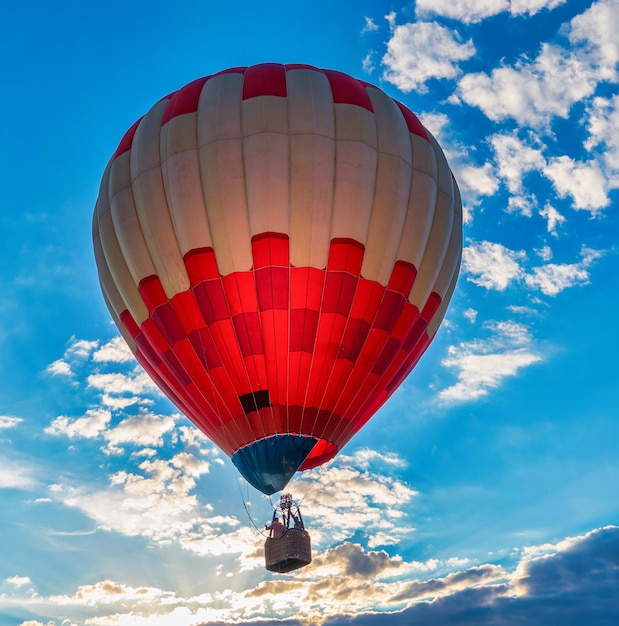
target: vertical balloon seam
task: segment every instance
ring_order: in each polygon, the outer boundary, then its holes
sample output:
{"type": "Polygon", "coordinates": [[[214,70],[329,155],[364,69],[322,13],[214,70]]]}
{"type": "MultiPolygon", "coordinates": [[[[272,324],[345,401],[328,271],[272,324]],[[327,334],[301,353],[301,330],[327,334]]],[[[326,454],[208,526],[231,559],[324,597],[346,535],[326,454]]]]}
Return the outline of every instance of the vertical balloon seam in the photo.
{"type": "MultiPolygon", "coordinates": [[[[322,287],[319,308],[317,312],[317,321],[313,339],[308,373],[303,394],[303,399],[301,407],[301,416],[299,424],[299,429],[303,432],[316,433],[315,424],[321,407],[309,407],[313,410],[306,415],[308,407],[308,400],[313,373],[316,366],[316,348],[319,336],[320,324],[322,318],[325,299],[330,251],[328,251],[327,256],[326,265],[323,271],[322,280],[322,287]],[[312,427],[304,426],[304,422],[308,423],[312,419],[311,415],[315,410],[315,414],[312,427]]],[[[334,134],[333,171],[333,191],[331,195],[331,209],[329,223],[329,230],[328,241],[332,241],[333,227],[333,220],[335,196],[335,192],[337,168],[337,120],[335,104],[331,87],[325,72],[319,69],[321,74],[326,75],[331,97],[330,101],[332,114],[334,134]]]]}
{"type": "MultiPolygon", "coordinates": [[[[215,440],[220,440],[221,436],[225,440],[232,439],[230,430],[220,411],[219,407],[225,404],[222,396],[199,355],[193,342],[189,341],[189,346],[198,363],[203,366],[205,378],[209,381],[216,405],[212,404],[206,395],[207,391],[200,385],[193,385],[203,398],[214,423],[210,426],[201,422],[203,432],[215,440]],[[220,430],[223,435],[217,435],[220,430]]],[[[178,235],[175,216],[175,208],[172,204],[174,198],[170,192],[170,181],[168,169],[164,165],[174,154],[168,154],[168,148],[162,144],[169,138],[169,133],[175,132],[172,127],[165,127],[180,115],[193,115],[196,119],[195,127],[196,137],[196,146],[195,155],[197,160],[198,156],[197,141],[197,116],[196,112],[176,111],[170,113],[169,108],[174,106],[173,94],[163,114],[160,132],[160,156],[166,155],[166,159],[161,158],[161,168],[164,181],[164,192],[166,197],[172,228],[178,235]]],[[[201,331],[196,334],[203,352],[205,352],[203,340],[201,331]]],[[[201,318],[204,325],[198,331],[202,328],[208,330],[207,323],[200,309],[201,318]]],[[[188,291],[196,296],[190,279],[188,291]]],[[[178,250],[184,262],[184,256],[182,250],[178,250]]],[[[172,299],[169,299],[169,303],[173,309],[172,299]]],[[[187,335],[192,331],[185,328],[187,335]]],[[[184,326],[182,322],[178,319],[179,325],[184,326]]],[[[209,79],[206,77],[202,86],[209,79]]],[[[194,378],[188,373],[190,380],[194,378]]],[[[199,82],[195,80],[192,84],[199,82]]]]}
{"type": "MultiPolygon", "coordinates": [[[[200,143],[200,129],[204,120],[208,115],[202,113],[206,106],[204,95],[209,85],[209,81],[220,74],[215,74],[207,79],[202,87],[196,114],[196,157],[198,165],[200,187],[206,219],[213,243],[213,257],[217,265],[215,250],[215,234],[212,227],[212,217],[209,211],[209,205],[204,185],[203,170],[203,147],[200,143]]],[[[214,349],[222,364],[231,359],[231,355],[226,356],[221,349],[221,345],[226,346],[225,342],[217,340],[214,331],[205,319],[205,325],[204,329],[211,341],[214,349]]],[[[227,420],[220,416],[218,408],[218,415],[222,425],[221,429],[225,432],[230,432],[237,418],[231,411],[227,420]]],[[[237,389],[238,387],[233,380],[229,369],[221,365],[216,369],[221,369],[228,382],[230,389],[237,389]]],[[[212,382],[214,388],[218,389],[218,385],[211,372],[207,370],[207,375],[212,382]]],[[[202,334],[198,332],[198,337],[202,350],[206,352],[202,334]]],[[[219,271],[218,278],[222,292],[225,298],[225,290],[219,271]]],[[[185,255],[185,264],[190,256],[195,250],[190,250],[185,255]]],[[[246,415],[244,415],[248,431],[252,427],[246,415]]],[[[191,288],[195,295],[196,284],[192,284],[191,288]]],[[[232,453],[237,446],[233,442],[231,446],[232,453]]],[[[196,294],[199,307],[203,314],[202,308],[196,294]]],[[[226,305],[229,311],[229,304],[226,298],[226,305]]],[[[212,142],[220,140],[216,138],[212,142]]],[[[227,405],[223,401],[222,406],[227,405]]]]}
{"type": "MultiPolygon", "coordinates": [[[[243,394],[243,389],[233,381],[228,368],[224,366],[223,371],[230,381],[232,389],[236,389],[239,411],[237,416],[231,418],[231,421],[242,422],[246,424],[247,433],[253,433],[254,438],[258,438],[251,420],[249,416],[243,407],[240,398],[243,394]]],[[[237,330],[233,322],[232,328],[240,357],[239,363],[242,363],[243,372],[247,383],[246,387],[251,393],[251,378],[248,371],[246,362],[241,348],[237,330]]],[[[229,295],[224,282],[224,276],[218,270],[218,281],[220,285],[223,298],[231,320],[232,320],[231,309],[229,299],[229,295]]],[[[207,216],[207,220],[211,225],[212,218],[203,185],[204,183],[201,175],[202,190],[207,216]]],[[[233,362],[232,354],[230,353],[228,343],[224,341],[219,342],[227,352],[227,360],[233,362]]],[[[207,166],[202,164],[202,151],[198,148],[198,159],[200,162],[200,171],[204,171],[207,166]]],[[[199,123],[209,119],[210,115],[207,112],[199,117],[199,123]]],[[[218,87],[220,90],[224,88],[226,78],[222,78],[218,87]]],[[[201,98],[198,106],[207,106],[201,98]]],[[[240,142],[241,151],[242,151],[243,142],[241,133],[240,142]]],[[[213,142],[224,141],[219,137],[213,140],[213,142]]],[[[249,332],[245,319],[242,319],[247,331],[249,332]]],[[[241,166],[244,167],[243,157],[241,152],[241,166]]],[[[215,106],[217,110],[220,106],[218,100],[215,106]]],[[[214,250],[215,261],[217,264],[217,257],[214,250]]],[[[237,442],[234,449],[238,449],[239,446],[237,442]]],[[[209,325],[209,333],[213,332],[209,325]]],[[[243,441],[242,445],[246,445],[247,441],[243,441]]],[[[249,218],[246,214],[246,219],[248,222],[249,218]]],[[[227,361],[224,354],[224,362],[227,361]]],[[[204,87],[205,90],[208,80],[204,87]]],[[[246,74],[243,71],[243,76],[246,74]]],[[[214,112],[216,116],[217,111],[214,112]]],[[[215,243],[215,239],[212,241],[215,243]]],[[[218,349],[220,353],[222,352],[218,349]]],[[[246,207],[247,209],[247,200],[246,207]]]]}
{"type": "MultiPolygon", "coordinates": [[[[176,238],[168,237],[174,250],[168,246],[162,252],[160,258],[153,258],[153,248],[149,244],[149,238],[144,230],[146,225],[148,232],[158,233],[163,219],[170,235],[175,234],[172,212],[166,191],[165,173],[161,157],[162,125],[163,116],[173,98],[173,94],[158,103],[160,111],[156,111],[154,106],[143,118],[145,125],[143,129],[138,128],[136,134],[138,141],[132,143],[132,152],[137,149],[136,161],[149,146],[152,150],[151,159],[156,159],[157,165],[148,168],[156,172],[160,178],[160,188],[152,192],[160,194],[161,212],[159,218],[146,205],[140,210],[139,203],[151,200],[156,203],[158,199],[153,195],[148,198],[134,198],[138,219],[148,251],[155,266],[157,279],[161,282],[159,268],[166,267],[170,253],[177,253],[178,261],[183,261],[176,238]],[[154,219],[159,219],[157,224],[151,222],[151,214],[154,219]],[[153,133],[149,138],[147,132],[153,133]]],[[[173,374],[183,396],[193,399],[193,393],[197,393],[200,400],[196,407],[200,416],[203,412],[198,409],[203,401],[206,411],[216,415],[214,408],[206,394],[206,390],[201,386],[196,385],[190,372],[187,368],[186,359],[178,354],[179,347],[174,338],[166,339],[168,346],[168,358],[173,359],[177,368],[184,373],[188,382],[186,387],[178,374],[173,374]]],[[[168,304],[160,303],[154,306],[150,316],[155,326],[159,329],[160,325],[156,318],[158,308],[166,306],[171,319],[175,320],[178,325],[183,327],[173,307],[172,300],[179,292],[170,295],[168,289],[173,288],[170,284],[164,293],[168,304]]],[[[138,180],[147,170],[132,172],[132,180],[138,180]]],[[[189,280],[183,263],[185,281],[189,287],[189,280]]],[[[203,416],[198,422],[208,429],[203,416]]],[[[156,244],[153,240],[153,245],[157,253],[156,244]]],[[[180,287],[175,279],[176,289],[180,287]]],[[[148,159],[149,155],[144,153],[144,157],[148,159]]],[[[147,277],[141,282],[146,284],[147,277]]],[[[176,266],[180,267],[177,261],[176,266]]]]}
{"type": "MultiPolygon", "coordinates": [[[[380,139],[379,135],[380,129],[377,110],[373,110],[373,117],[377,138],[377,155],[374,185],[374,198],[372,202],[372,208],[368,225],[368,237],[371,226],[373,213],[376,209],[378,178],[378,171],[380,156],[380,149],[379,151],[380,139]]],[[[321,435],[324,439],[324,433],[330,431],[330,427],[333,421],[333,414],[337,406],[339,399],[344,392],[345,388],[353,373],[354,369],[354,362],[353,366],[345,377],[341,382],[340,393],[337,399],[333,402],[330,410],[331,414],[323,425],[321,435]]],[[[331,364],[331,370],[325,386],[320,404],[324,402],[330,380],[336,367],[338,358],[336,353],[336,357],[331,364]]],[[[386,289],[380,301],[377,305],[372,320],[368,322],[371,329],[373,327],[384,299],[386,293],[386,289]]],[[[346,330],[350,323],[350,314],[345,319],[344,328],[340,336],[339,341],[338,354],[339,354],[346,330]]],[[[362,280],[364,279],[360,272],[356,280],[355,291],[352,297],[351,303],[351,307],[362,280]]],[[[346,419],[347,410],[343,410],[340,418],[346,419]]],[[[363,343],[364,346],[369,336],[369,332],[365,338],[363,343]]],[[[363,350],[363,344],[361,350],[363,350]]]]}
{"type": "MultiPolygon", "coordinates": [[[[201,173],[203,170],[201,163],[202,154],[199,143],[199,125],[206,119],[208,119],[208,113],[205,109],[206,105],[204,98],[200,97],[198,103],[198,111],[201,113],[204,108],[206,114],[202,115],[196,114],[196,144],[197,146],[196,157],[198,161],[198,168],[201,173]]],[[[206,218],[210,228],[210,218],[209,209],[204,188],[203,178],[200,175],[199,179],[201,187],[204,208],[206,213],[206,218]]],[[[232,318],[227,291],[221,274],[219,271],[219,280],[227,309],[230,315],[230,320],[232,318]]],[[[241,349],[238,335],[235,331],[235,336],[239,348],[239,352],[245,371],[245,375],[247,379],[247,388],[251,388],[250,378],[241,349]]],[[[248,416],[243,411],[243,418],[247,425],[247,431],[250,432],[252,426],[248,416]]],[[[232,388],[236,388],[227,369],[224,366],[223,370],[229,381],[232,388]]],[[[205,82],[201,91],[201,97],[205,92],[208,81],[205,82]]],[[[207,325],[208,333],[214,341],[211,328],[207,325]]],[[[240,418],[231,417],[232,421],[240,418]]],[[[242,411],[242,406],[239,399],[239,404],[242,411]]],[[[217,350],[220,351],[215,344],[217,350]]]]}
{"type": "MultiPolygon", "coordinates": [[[[370,329],[374,327],[387,293],[387,287],[384,288],[381,298],[374,311],[374,316],[369,322],[369,327],[370,329]]],[[[342,415],[347,415],[356,398],[357,395],[361,390],[364,387],[360,384],[357,393],[353,394],[348,403],[347,408],[341,411],[342,415]]],[[[348,414],[348,426],[341,431],[345,432],[350,429],[357,430],[355,416],[348,414]]],[[[345,390],[347,382],[351,379],[356,369],[353,368],[343,385],[340,395],[340,399],[345,390]]],[[[390,335],[388,333],[379,347],[377,345],[376,353],[384,349],[390,335]]],[[[361,355],[371,333],[367,333],[358,356],[358,361],[361,361],[361,355]]],[[[367,381],[372,372],[371,365],[365,375],[364,380],[367,381]]],[[[342,445],[341,439],[341,432],[338,439],[340,449],[342,445]]],[[[373,211],[377,208],[374,200],[373,207],[373,211]]],[[[377,133],[379,130],[378,120],[376,120],[377,128],[377,133]]],[[[410,184],[409,186],[409,197],[410,195],[410,184]]],[[[369,89],[368,85],[365,89],[369,89]]],[[[370,363],[373,359],[369,359],[370,363]]],[[[328,431],[328,426],[325,427],[328,431]]],[[[375,117],[377,115],[375,110],[375,117]]],[[[362,281],[364,278],[360,277],[362,281]]]]}
{"type": "MultiPolygon", "coordinates": [[[[251,214],[250,199],[247,186],[246,147],[243,108],[245,100],[245,91],[247,84],[247,74],[244,72],[241,102],[239,112],[240,116],[241,142],[241,161],[244,173],[243,178],[243,189],[245,196],[246,217],[248,225],[248,230],[250,237],[252,256],[252,262],[251,271],[253,278],[252,284],[256,294],[256,298],[258,298],[258,278],[256,272],[256,266],[254,256],[254,247],[253,242],[255,233],[252,234],[251,223],[251,214]]],[[[258,320],[264,356],[264,370],[266,391],[269,392],[269,381],[271,377],[269,374],[269,363],[266,345],[264,339],[264,325],[263,312],[260,306],[258,306],[258,320]]],[[[268,436],[267,427],[260,422],[262,429],[255,432],[255,441],[268,436]]],[[[270,413],[272,422],[272,431],[276,423],[276,419],[272,404],[270,400],[267,409],[270,413]]]]}
{"type": "MultiPolygon", "coordinates": [[[[315,434],[312,429],[303,426],[303,422],[311,418],[305,414],[307,406],[307,399],[310,388],[311,374],[314,367],[314,360],[318,336],[318,326],[320,318],[326,285],[326,273],[327,269],[326,264],[324,268],[320,268],[322,281],[320,302],[317,314],[316,327],[313,331],[312,348],[309,354],[309,371],[303,382],[301,379],[302,373],[300,369],[297,375],[297,402],[301,408],[301,413],[298,428],[301,433],[308,432],[313,435],[315,434]],[[304,399],[301,403],[299,399],[301,392],[304,399]]],[[[329,205],[331,209],[329,213],[329,233],[333,225],[332,221],[334,196],[335,174],[335,143],[331,164],[332,175],[329,205]]],[[[330,108],[334,136],[329,138],[335,142],[335,117],[334,105],[332,101],[330,108]]],[[[305,301],[304,326],[307,320],[307,305],[309,301],[309,284],[305,291],[305,301]]],[[[324,72],[311,68],[310,71],[324,77],[326,87],[330,89],[328,80],[324,72]]],[[[307,271],[311,272],[311,259],[308,259],[307,271]]],[[[315,200],[312,204],[312,215],[316,209],[315,200]]],[[[310,239],[313,234],[313,225],[309,232],[310,239]]],[[[309,90],[313,89],[312,81],[309,81],[309,90]]],[[[308,134],[315,135],[313,127],[308,134]]],[[[290,415],[290,406],[287,411],[290,415]]],[[[298,358],[303,358],[301,353],[298,358]]]]}
{"type": "MultiPolygon", "coordinates": [[[[366,423],[369,418],[367,407],[368,402],[364,402],[355,412],[351,417],[351,424],[346,432],[342,433],[342,437],[348,440],[366,423]]],[[[385,388],[389,387],[389,381],[383,381],[380,376],[375,382],[373,386],[368,392],[368,397],[372,398],[377,387],[384,382],[385,388]]],[[[422,342],[427,341],[424,338],[424,331],[410,348],[410,355],[414,354],[416,347],[422,342]]],[[[432,222],[433,226],[437,215],[436,211],[438,204],[438,193],[437,200],[434,207],[433,218],[432,222]]],[[[419,276],[423,263],[423,258],[427,255],[424,253],[417,273],[416,280],[419,276]]],[[[431,226],[430,235],[426,243],[426,252],[430,244],[432,228],[431,226]]],[[[391,394],[388,395],[379,405],[381,407],[391,394]]],[[[429,286],[430,293],[434,286],[434,280],[429,286]]],[[[420,315],[424,306],[419,306],[420,315]]],[[[436,146],[432,145],[433,150],[436,154],[436,146]]],[[[441,260],[441,266],[444,256],[444,254],[441,260]]],[[[378,401],[377,397],[374,402],[378,401]]]]}

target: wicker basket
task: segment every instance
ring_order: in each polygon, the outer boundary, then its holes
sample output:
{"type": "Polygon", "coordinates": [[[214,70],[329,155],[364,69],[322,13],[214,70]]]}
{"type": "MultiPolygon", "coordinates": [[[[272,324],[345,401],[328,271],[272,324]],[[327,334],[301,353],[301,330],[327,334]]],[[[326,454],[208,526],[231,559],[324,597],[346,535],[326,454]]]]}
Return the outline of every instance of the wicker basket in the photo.
{"type": "Polygon", "coordinates": [[[287,531],[282,537],[276,539],[272,538],[267,538],[265,542],[265,564],[267,570],[282,573],[288,572],[308,565],[311,561],[311,542],[310,535],[304,530],[292,528],[287,531]]]}

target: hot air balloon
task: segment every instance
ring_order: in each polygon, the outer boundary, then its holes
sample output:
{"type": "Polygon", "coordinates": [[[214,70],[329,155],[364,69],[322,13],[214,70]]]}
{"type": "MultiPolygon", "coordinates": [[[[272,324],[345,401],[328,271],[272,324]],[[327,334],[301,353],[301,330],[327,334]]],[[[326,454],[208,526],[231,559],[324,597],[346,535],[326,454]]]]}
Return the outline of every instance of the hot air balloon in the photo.
{"type": "Polygon", "coordinates": [[[440,146],[412,112],[377,87],[337,71],[306,66],[269,63],[226,70],[198,79],[159,101],[127,131],[105,169],[93,218],[93,241],[100,282],[108,308],[135,357],[169,399],[229,457],[248,482],[266,495],[281,491],[297,471],[314,468],[332,459],[398,388],[430,344],[444,316],[458,276],[462,243],[462,211],[458,188],[440,146]]]}

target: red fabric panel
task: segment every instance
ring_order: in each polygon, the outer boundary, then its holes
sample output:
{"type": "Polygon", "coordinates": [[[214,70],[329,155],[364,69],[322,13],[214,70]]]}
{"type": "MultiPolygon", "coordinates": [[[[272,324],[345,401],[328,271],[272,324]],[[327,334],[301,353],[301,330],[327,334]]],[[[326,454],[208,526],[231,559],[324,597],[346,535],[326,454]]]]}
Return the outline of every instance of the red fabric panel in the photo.
{"type": "Polygon", "coordinates": [[[188,338],[192,345],[198,357],[207,371],[213,368],[222,366],[222,360],[209,330],[205,328],[203,329],[198,329],[189,333],[188,338]]]}
{"type": "Polygon", "coordinates": [[[361,319],[372,325],[378,308],[382,300],[384,292],[384,288],[379,284],[375,282],[361,279],[358,284],[349,314],[350,318],[361,319]]]}
{"type": "Polygon", "coordinates": [[[360,319],[349,318],[341,342],[337,358],[346,359],[354,363],[358,358],[366,338],[370,330],[370,325],[367,321],[360,319]]]}
{"type": "Polygon", "coordinates": [[[334,103],[343,103],[357,105],[373,112],[373,108],[365,87],[361,82],[341,72],[333,70],[323,70],[330,82],[334,103]]]}
{"type": "Polygon", "coordinates": [[[288,267],[290,263],[289,260],[289,239],[288,235],[282,233],[268,232],[253,237],[251,242],[252,246],[252,255],[255,269],[274,265],[279,266],[288,267]]]}
{"type": "Polygon", "coordinates": [[[401,347],[401,343],[392,337],[389,337],[386,343],[380,353],[372,369],[372,373],[378,375],[379,377],[383,375],[401,347]]]}
{"type": "Polygon", "coordinates": [[[264,63],[249,67],[245,72],[242,99],[246,100],[253,97],[268,95],[286,97],[287,93],[286,88],[285,65],[273,63],[264,63]]]}
{"type": "Polygon", "coordinates": [[[179,90],[175,92],[168,102],[162,118],[161,125],[164,125],[174,117],[188,113],[197,112],[200,95],[203,87],[209,77],[202,77],[191,82],[179,90]]]}
{"type": "Polygon", "coordinates": [[[290,352],[298,351],[313,352],[317,329],[318,325],[319,313],[311,309],[290,309],[290,352]]]}
{"type": "Polygon", "coordinates": [[[307,69],[322,72],[322,70],[314,66],[305,64],[286,64],[285,67],[286,71],[294,70],[299,69],[307,69]]]}
{"type": "Polygon", "coordinates": [[[261,312],[270,309],[288,309],[289,305],[289,271],[288,267],[265,267],[255,271],[255,279],[258,298],[258,305],[261,312]]]}
{"type": "Polygon", "coordinates": [[[337,454],[338,450],[334,444],[326,440],[322,439],[317,442],[317,443],[312,450],[299,469],[300,471],[311,469],[319,466],[333,458],[337,454]]]}
{"type": "Polygon", "coordinates": [[[413,286],[416,277],[417,271],[413,264],[402,261],[396,261],[388,285],[388,289],[399,292],[400,293],[407,298],[413,286]]]}
{"type": "Polygon", "coordinates": [[[170,346],[174,346],[177,342],[186,337],[186,333],[178,319],[170,303],[167,302],[157,307],[153,312],[151,316],[170,346]]]}
{"type": "Polygon", "coordinates": [[[159,358],[162,358],[163,354],[170,349],[170,345],[166,340],[156,323],[152,318],[147,318],[142,324],[141,328],[143,337],[141,338],[147,340],[149,344],[155,351],[159,358]]]}
{"type": "Polygon", "coordinates": [[[265,357],[268,389],[270,393],[272,404],[285,404],[287,400],[287,374],[288,352],[288,310],[271,309],[266,311],[262,311],[260,315],[265,357]]]}
{"type": "Polygon", "coordinates": [[[119,317],[125,328],[134,341],[140,332],[139,326],[138,326],[130,312],[128,310],[124,310],[119,317]]]}
{"type": "Polygon", "coordinates": [[[338,271],[327,271],[322,306],[322,313],[337,313],[344,316],[348,316],[350,311],[359,280],[357,276],[338,271]]]}
{"type": "Polygon", "coordinates": [[[320,309],[323,293],[325,277],[325,272],[319,269],[304,267],[302,268],[290,267],[290,308],[295,309],[307,308],[317,311],[320,309]]]}
{"type": "Polygon", "coordinates": [[[195,249],[188,252],[183,257],[186,269],[192,286],[195,286],[203,280],[217,278],[220,276],[213,248],[209,247],[195,249]]]}
{"type": "Polygon", "coordinates": [[[167,296],[158,276],[152,275],[141,280],[138,286],[138,289],[142,298],[150,313],[158,306],[167,302],[168,300],[167,296]]]}
{"type": "Polygon", "coordinates": [[[234,316],[252,312],[258,312],[259,308],[254,274],[251,270],[247,272],[236,272],[228,275],[222,278],[222,282],[227,302],[230,316],[234,316]]]}
{"type": "MultiPolygon", "coordinates": [[[[309,378],[312,365],[313,355],[306,352],[291,352],[289,355],[289,364],[288,401],[289,405],[304,405],[306,400],[309,378]]],[[[300,429],[300,426],[295,427],[300,429]]]]}
{"type": "Polygon", "coordinates": [[[414,324],[409,334],[406,338],[403,345],[404,350],[410,353],[413,349],[413,348],[420,338],[425,332],[427,328],[428,323],[423,318],[419,317],[414,324]]]}
{"type": "Polygon", "coordinates": [[[187,291],[179,293],[172,297],[170,303],[178,320],[182,326],[186,335],[188,335],[195,330],[202,329],[207,326],[194,293],[191,289],[187,291]]]}
{"type": "Polygon", "coordinates": [[[373,326],[391,334],[402,312],[406,302],[405,298],[402,294],[388,290],[385,291],[383,299],[377,312],[373,326]]]}
{"type": "Polygon", "coordinates": [[[365,247],[358,242],[352,239],[334,238],[330,243],[327,270],[339,270],[348,272],[360,277],[365,247]]]}
{"type": "Polygon", "coordinates": [[[214,322],[230,318],[230,313],[221,279],[205,280],[195,286],[194,291],[202,313],[206,323],[209,327],[214,322]]]}
{"type": "Polygon", "coordinates": [[[400,102],[396,101],[395,102],[404,116],[409,132],[421,137],[429,142],[429,137],[425,128],[415,114],[400,102]]]}
{"type": "Polygon", "coordinates": [[[241,352],[244,357],[256,354],[263,354],[264,352],[262,341],[260,318],[258,312],[251,312],[233,316],[233,322],[237,336],[241,352]]]}
{"type": "Polygon", "coordinates": [[[115,159],[124,153],[131,149],[133,140],[138,126],[142,119],[142,116],[129,128],[123,137],[114,154],[112,159],[115,159]]]}
{"type": "Polygon", "coordinates": [[[212,77],[219,76],[219,75],[235,73],[243,74],[247,71],[247,66],[236,66],[238,67],[228,68],[220,71],[212,75],[212,77]]]}
{"type": "Polygon", "coordinates": [[[422,311],[421,316],[424,319],[429,323],[440,305],[442,299],[440,295],[435,292],[432,292],[429,297],[422,311]]]}

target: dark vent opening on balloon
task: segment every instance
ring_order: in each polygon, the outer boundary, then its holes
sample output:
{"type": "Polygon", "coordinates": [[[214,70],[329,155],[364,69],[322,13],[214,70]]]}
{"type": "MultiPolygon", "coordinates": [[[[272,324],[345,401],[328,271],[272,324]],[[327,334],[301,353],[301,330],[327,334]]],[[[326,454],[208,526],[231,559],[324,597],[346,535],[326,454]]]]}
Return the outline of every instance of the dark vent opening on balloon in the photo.
{"type": "Polygon", "coordinates": [[[239,397],[243,410],[247,414],[253,411],[257,411],[263,408],[269,407],[271,406],[269,394],[269,390],[260,390],[246,394],[240,395],[239,397]]]}

